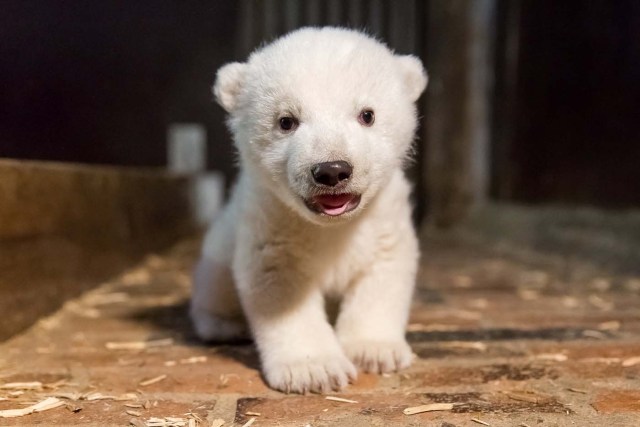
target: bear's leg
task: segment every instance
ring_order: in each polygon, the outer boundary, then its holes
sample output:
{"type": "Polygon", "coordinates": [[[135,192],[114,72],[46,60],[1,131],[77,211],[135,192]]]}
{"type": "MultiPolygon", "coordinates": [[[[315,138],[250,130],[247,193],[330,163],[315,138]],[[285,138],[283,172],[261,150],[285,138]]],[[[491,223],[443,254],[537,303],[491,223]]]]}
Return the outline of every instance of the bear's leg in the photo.
{"type": "Polygon", "coordinates": [[[336,333],[348,358],[366,372],[382,373],[401,369],[410,366],[413,356],[412,352],[405,338],[405,331],[411,304],[417,266],[417,244],[411,243],[392,257],[381,260],[371,266],[366,274],[345,294],[336,325],[336,333]]]}
{"type": "Polygon", "coordinates": [[[194,282],[190,309],[192,321],[197,334],[202,339],[206,341],[229,341],[249,338],[249,334],[234,285],[230,267],[203,256],[199,261],[194,272],[194,282]]]}
{"type": "Polygon", "coordinates": [[[345,355],[326,316],[323,297],[318,289],[306,285],[304,280],[293,280],[292,274],[293,268],[279,270],[259,266],[246,280],[240,280],[238,288],[253,335],[259,351],[265,380],[273,388],[288,393],[327,392],[340,389],[356,378],[357,373],[354,366],[345,355]]]}

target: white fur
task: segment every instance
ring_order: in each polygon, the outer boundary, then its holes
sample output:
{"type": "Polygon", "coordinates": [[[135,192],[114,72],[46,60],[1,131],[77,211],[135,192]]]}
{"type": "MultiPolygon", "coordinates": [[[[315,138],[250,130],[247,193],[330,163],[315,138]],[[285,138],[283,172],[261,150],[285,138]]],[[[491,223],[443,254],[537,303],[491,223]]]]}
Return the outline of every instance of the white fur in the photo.
{"type": "Polygon", "coordinates": [[[227,206],[206,236],[202,255],[196,270],[191,312],[196,331],[204,340],[228,340],[246,335],[245,318],[260,353],[264,377],[271,387],[287,392],[327,392],[341,388],[356,377],[356,366],[368,372],[386,372],[408,367],[413,356],[404,336],[417,267],[418,245],[410,219],[409,186],[401,170],[412,143],[417,122],[414,104],[428,82],[420,60],[414,57],[394,55],[387,47],[359,32],[334,28],[306,29],[294,32],[253,53],[246,63],[232,63],[219,69],[214,89],[218,102],[230,113],[229,123],[240,158],[240,176],[227,206]],[[352,211],[334,217],[311,211],[303,200],[318,193],[309,172],[315,163],[344,160],[354,167],[345,191],[362,195],[360,205],[352,211]],[[334,328],[327,319],[324,299],[328,296],[342,299],[334,328]],[[301,122],[294,132],[284,133],[279,127],[279,117],[292,114],[301,122]],[[367,107],[375,111],[375,122],[370,128],[357,122],[360,111],[367,107]]]}

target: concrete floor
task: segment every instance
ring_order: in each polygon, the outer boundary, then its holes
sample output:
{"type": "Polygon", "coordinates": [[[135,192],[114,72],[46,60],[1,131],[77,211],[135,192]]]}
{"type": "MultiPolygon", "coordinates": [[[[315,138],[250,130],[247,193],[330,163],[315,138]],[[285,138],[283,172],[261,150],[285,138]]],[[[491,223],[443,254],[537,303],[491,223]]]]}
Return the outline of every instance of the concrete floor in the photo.
{"type": "Polygon", "coordinates": [[[87,293],[19,335],[0,345],[0,410],[21,408],[54,396],[64,404],[51,410],[13,418],[0,418],[0,425],[159,425],[245,426],[254,419],[253,426],[542,426],[640,426],[640,278],[600,275],[591,269],[588,274],[569,274],[565,269],[523,261],[451,241],[434,239],[425,246],[425,254],[408,335],[417,357],[410,370],[381,376],[361,374],[357,382],[336,396],[353,402],[329,400],[319,395],[286,395],[267,389],[260,375],[253,345],[204,346],[194,339],[186,315],[190,268],[197,252],[197,241],[185,241],[164,254],[148,256],[139,266],[87,293]],[[431,403],[453,403],[452,409],[405,416],[403,409],[431,403]]]}

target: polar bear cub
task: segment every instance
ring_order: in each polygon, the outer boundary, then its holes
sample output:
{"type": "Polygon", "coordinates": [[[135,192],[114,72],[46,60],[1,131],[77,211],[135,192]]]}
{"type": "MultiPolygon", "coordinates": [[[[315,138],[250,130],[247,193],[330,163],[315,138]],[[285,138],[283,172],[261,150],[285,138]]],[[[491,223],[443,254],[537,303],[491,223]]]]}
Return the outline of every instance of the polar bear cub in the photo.
{"type": "Polygon", "coordinates": [[[415,103],[427,85],[427,76],[418,57],[394,55],[386,46],[357,31],[335,28],[304,28],[291,33],[252,53],[247,62],[226,64],[217,73],[214,90],[217,101],[229,114],[228,123],[239,153],[240,175],[228,203],[205,237],[202,255],[195,269],[191,314],[197,334],[206,341],[234,340],[252,334],[259,351],[264,377],[271,387],[286,392],[327,392],[342,388],[356,378],[356,367],[368,372],[382,373],[408,367],[413,356],[404,336],[416,274],[419,250],[411,220],[410,187],[401,169],[411,149],[417,124],[415,103]],[[332,327],[324,307],[327,298],[339,301],[339,312],[332,327]]]}

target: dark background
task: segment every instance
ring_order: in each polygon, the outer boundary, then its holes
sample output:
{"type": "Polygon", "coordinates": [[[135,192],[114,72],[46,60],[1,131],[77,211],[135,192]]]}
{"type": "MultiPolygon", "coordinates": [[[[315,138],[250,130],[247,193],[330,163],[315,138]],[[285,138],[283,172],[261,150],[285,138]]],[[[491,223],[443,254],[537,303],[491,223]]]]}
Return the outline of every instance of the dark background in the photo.
{"type": "MultiPolygon", "coordinates": [[[[163,166],[166,161],[166,127],[173,122],[200,122],[208,129],[209,167],[232,174],[233,154],[222,110],[212,102],[210,89],[216,69],[225,62],[238,59],[247,52],[238,48],[242,15],[240,1],[185,2],[174,0],[100,1],[37,1],[7,0],[1,2],[0,31],[0,157],[138,166],[163,166]]],[[[629,0],[606,1],[500,0],[496,4],[495,41],[495,88],[492,125],[491,194],[495,199],[534,203],[565,203],[620,208],[640,205],[640,2],[629,0]],[[515,60],[504,40],[508,31],[519,33],[515,60]],[[506,64],[515,62],[515,75],[509,74],[506,64]],[[508,20],[517,7],[515,24],[508,20]]],[[[424,40],[427,3],[418,1],[419,11],[416,40],[424,40]]],[[[388,8],[398,3],[358,1],[357,6],[363,10],[376,5],[388,8]]],[[[330,22],[326,13],[319,14],[318,24],[330,22]]],[[[353,24],[346,18],[338,19],[338,24],[353,24]]],[[[358,26],[373,27],[365,18],[358,26]]],[[[376,24],[384,29],[386,15],[376,24]]],[[[292,2],[269,2],[278,7],[292,2]]]]}
{"type": "Polygon", "coordinates": [[[640,2],[631,0],[617,0],[575,1],[526,1],[522,3],[517,81],[515,85],[514,111],[505,115],[514,130],[511,140],[506,142],[511,148],[508,156],[495,171],[498,179],[506,187],[499,197],[530,202],[558,201],[616,207],[640,205],[640,2]]]}
{"type": "Polygon", "coordinates": [[[170,122],[197,122],[206,125],[210,141],[217,141],[209,159],[212,167],[225,169],[232,150],[227,142],[223,111],[212,102],[211,87],[215,71],[222,63],[234,59],[234,29],[237,25],[235,4],[231,1],[190,2],[159,0],[113,1],[13,1],[3,1],[0,19],[0,156],[10,157],[138,166],[161,166],[166,164],[166,129],[170,122]]]}

